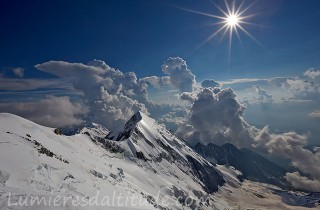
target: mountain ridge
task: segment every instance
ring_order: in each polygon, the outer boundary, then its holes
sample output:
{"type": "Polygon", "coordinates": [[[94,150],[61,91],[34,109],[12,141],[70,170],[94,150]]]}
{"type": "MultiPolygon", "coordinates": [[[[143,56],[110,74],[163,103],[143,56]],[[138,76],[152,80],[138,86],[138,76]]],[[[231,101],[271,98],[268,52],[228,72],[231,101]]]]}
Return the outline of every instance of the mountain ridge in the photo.
{"type": "Polygon", "coordinates": [[[0,202],[1,210],[18,209],[53,209],[42,203],[38,205],[24,208],[19,206],[8,206],[8,201],[16,203],[21,199],[36,197],[53,200],[55,196],[68,197],[77,197],[86,202],[100,194],[112,198],[116,195],[120,195],[124,198],[130,198],[133,194],[146,203],[146,205],[129,203],[125,206],[114,205],[94,206],[74,206],[71,201],[59,208],[64,209],[124,209],[234,209],[239,207],[248,208],[258,208],[271,205],[273,209],[283,209],[284,205],[306,206],[310,207],[315,206],[319,200],[316,194],[308,195],[292,194],[274,186],[245,180],[242,183],[236,178],[242,173],[231,166],[211,164],[196,152],[187,144],[175,136],[154,120],[146,116],[139,120],[133,120],[130,127],[130,135],[118,141],[107,139],[106,137],[109,130],[97,124],[82,129],[79,133],[69,136],[61,135],[54,132],[54,128],[45,127],[11,114],[0,114],[0,202]],[[164,202],[165,198],[171,202],[164,202]]]}
{"type": "Polygon", "coordinates": [[[197,152],[207,159],[210,162],[223,165],[229,165],[234,167],[238,170],[242,172],[242,175],[238,177],[241,179],[248,179],[254,181],[262,182],[279,186],[283,188],[289,188],[290,186],[283,177],[284,177],[287,171],[283,168],[279,166],[275,163],[263,157],[257,153],[253,151],[246,148],[240,150],[233,145],[234,144],[227,143],[221,146],[210,143],[206,146],[202,145],[199,142],[194,148],[197,152]]]}

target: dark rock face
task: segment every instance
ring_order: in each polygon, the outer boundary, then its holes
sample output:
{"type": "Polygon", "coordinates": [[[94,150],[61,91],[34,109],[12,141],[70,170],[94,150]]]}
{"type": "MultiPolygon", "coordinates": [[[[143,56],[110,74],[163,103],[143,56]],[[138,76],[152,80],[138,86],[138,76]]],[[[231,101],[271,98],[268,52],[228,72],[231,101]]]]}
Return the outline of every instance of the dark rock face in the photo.
{"type": "Polygon", "coordinates": [[[285,176],[286,170],[272,162],[266,159],[260,155],[248,149],[238,150],[234,145],[230,144],[225,144],[222,146],[218,146],[213,144],[209,144],[206,146],[199,144],[197,144],[194,148],[198,153],[212,162],[212,159],[216,160],[215,164],[228,165],[232,166],[244,174],[238,179],[247,179],[252,181],[265,182],[263,183],[273,184],[282,187],[287,187],[289,186],[283,177],[285,176]]]}
{"type": "Polygon", "coordinates": [[[205,184],[204,188],[208,193],[212,193],[218,190],[218,187],[224,185],[225,181],[220,173],[217,172],[213,166],[206,163],[201,163],[197,160],[190,156],[186,156],[196,177],[198,177],[201,182],[205,184]]]}
{"type": "Polygon", "coordinates": [[[141,160],[147,161],[148,160],[145,156],[143,152],[136,152],[136,155],[138,159],[143,159],[141,160]]]}
{"type": "Polygon", "coordinates": [[[140,114],[140,112],[137,112],[136,114],[132,116],[130,120],[126,123],[122,132],[120,133],[119,134],[115,140],[117,141],[121,141],[121,140],[129,138],[134,130],[136,125],[142,118],[140,114]]]}

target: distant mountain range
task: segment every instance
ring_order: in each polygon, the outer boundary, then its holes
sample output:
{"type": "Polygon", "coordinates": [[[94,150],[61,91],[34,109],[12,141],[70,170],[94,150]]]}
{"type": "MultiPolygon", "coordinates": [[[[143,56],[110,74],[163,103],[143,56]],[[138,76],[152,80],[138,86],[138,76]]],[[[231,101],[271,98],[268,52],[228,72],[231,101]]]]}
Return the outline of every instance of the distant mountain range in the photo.
{"type": "Polygon", "coordinates": [[[247,179],[252,181],[261,182],[265,183],[272,184],[282,187],[289,187],[289,184],[285,181],[284,177],[287,171],[285,169],[270,161],[253,151],[245,148],[240,150],[233,145],[228,143],[221,146],[218,146],[210,143],[206,146],[202,145],[198,143],[194,148],[195,150],[210,162],[214,164],[227,165],[235,167],[238,170],[242,172],[242,175],[239,175],[238,179],[247,179]]]}

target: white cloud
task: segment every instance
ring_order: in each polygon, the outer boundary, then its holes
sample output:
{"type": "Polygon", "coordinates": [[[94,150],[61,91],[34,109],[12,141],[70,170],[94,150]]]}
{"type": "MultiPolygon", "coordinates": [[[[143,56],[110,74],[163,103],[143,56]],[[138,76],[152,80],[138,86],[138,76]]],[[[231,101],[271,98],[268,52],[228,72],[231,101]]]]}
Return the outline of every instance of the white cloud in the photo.
{"type": "Polygon", "coordinates": [[[303,80],[299,78],[294,78],[296,79],[287,79],[286,83],[283,84],[283,89],[287,90],[288,96],[287,98],[293,100],[314,100],[318,101],[320,98],[320,84],[319,84],[315,81],[313,81],[303,80]]]}
{"type": "Polygon", "coordinates": [[[196,84],[195,77],[195,75],[189,70],[187,65],[185,61],[181,58],[177,57],[171,57],[166,60],[162,66],[162,72],[170,77],[170,81],[172,85],[180,90],[180,92],[191,92],[193,91],[196,84]]]}
{"type": "Polygon", "coordinates": [[[248,125],[242,118],[244,107],[236,100],[236,96],[231,89],[225,89],[221,90],[217,88],[214,89],[210,88],[202,88],[197,94],[192,104],[189,124],[192,128],[188,127],[188,133],[182,128],[179,129],[178,134],[193,144],[200,142],[204,144],[213,143],[220,145],[229,142],[241,147],[247,146],[251,138],[248,129],[247,130],[248,125]]]}
{"type": "Polygon", "coordinates": [[[210,79],[206,79],[202,81],[201,86],[204,88],[209,88],[209,87],[213,88],[217,87],[221,87],[221,84],[220,83],[215,81],[215,80],[210,79]]]}
{"type": "Polygon", "coordinates": [[[263,88],[256,85],[254,85],[253,88],[255,92],[258,96],[258,97],[253,96],[254,100],[254,103],[271,103],[273,102],[273,98],[271,94],[270,94],[264,89],[263,88]]]}
{"type": "Polygon", "coordinates": [[[144,81],[149,84],[156,88],[158,88],[166,86],[172,85],[171,81],[169,76],[158,77],[156,76],[152,76],[148,77],[145,77],[140,80],[143,81],[144,81]]]}
{"type": "Polygon", "coordinates": [[[84,101],[90,110],[89,116],[90,120],[102,124],[111,130],[116,130],[121,129],[124,124],[135,112],[140,111],[149,114],[145,105],[153,105],[148,99],[147,85],[143,81],[139,83],[134,72],[123,73],[110,67],[102,61],[94,60],[85,65],[80,63],[69,63],[61,61],[51,61],[34,66],[40,70],[41,70],[71,81],[75,89],[83,92],[84,101]]]}
{"type": "Polygon", "coordinates": [[[306,190],[314,192],[319,192],[320,190],[320,181],[315,179],[309,179],[308,177],[302,176],[301,176],[299,172],[295,172],[291,173],[286,173],[285,179],[293,185],[293,187],[298,188],[296,189],[306,190]]]}
{"type": "Polygon", "coordinates": [[[160,122],[158,123],[163,123],[166,127],[173,131],[176,131],[178,128],[179,127],[183,125],[187,122],[190,111],[185,107],[171,107],[171,111],[166,114],[160,117],[158,121],[160,122]]]}
{"type": "Polygon", "coordinates": [[[82,119],[83,115],[85,115],[87,111],[86,107],[85,107],[78,103],[74,103],[70,101],[70,98],[65,96],[63,97],[47,96],[47,98],[41,100],[36,102],[10,103],[0,103],[0,112],[9,112],[18,115],[45,126],[54,127],[75,126],[84,123],[82,119]]]}
{"type": "MultiPolygon", "coordinates": [[[[315,151],[313,152],[309,150],[304,148],[307,144],[309,138],[305,135],[300,135],[294,132],[290,132],[278,134],[270,133],[268,128],[266,127],[256,133],[254,146],[258,149],[263,149],[267,150],[271,154],[283,158],[288,159],[294,167],[298,169],[305,174],[308,175],[308,179],[315,180],[320,180],[320,152],[315,151]]],[[[293,181],[292,183],[296,188],[299,182],[291,176],[285,178],[289,181],[293,181]]],[[[305,189],[306,185],[301,185],[300,188],[305,189]]],[[[313,191],[310,187],[308,190],[313,191]]],[[[297,177],[297,172],[294,176],[297,177]]],[[[307,179],[300,179],[305,181],[307,179]]],[[[299,183],[303,184],[304,182],[299,183]]]]}
{"type": "Polygon", "coordinates": [[[20,67],[16,67],[18,68],[13,68],[12,70],[14,74],[18,77],[22,78],[24,75],[24,69],[20,67]]]}
{"type": "Polygon", "coordinates": [[[310,117],[315,118],[320,118],[320,110],[316,110],[312,112],[309,114],[310,117]]]}
{"type": "Polygon", "coordinates": [[[179,97],[181,100],[187,101],[191,103],[192,103],[196,100],[197,96],[196,92],[184,92],[180,94],[179,97]]]}
{"type": "Polygon", "coordinates": [[[320,70],[317,70],[313,68],[311,68],[305,72],[304,75],[305,76],[311,78],[309,79],[314,79],[318,77],[320,77],[320,70]]]}

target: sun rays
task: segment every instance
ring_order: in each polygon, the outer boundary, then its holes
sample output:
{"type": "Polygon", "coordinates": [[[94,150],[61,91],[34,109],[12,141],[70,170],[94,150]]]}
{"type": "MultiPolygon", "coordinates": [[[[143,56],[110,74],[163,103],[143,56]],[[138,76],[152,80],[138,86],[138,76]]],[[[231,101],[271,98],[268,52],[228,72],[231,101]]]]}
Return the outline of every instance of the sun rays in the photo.
{"type": "Polygon", "coordinates": [[[260,45],[261,45],[253,35],[245,29],[245,25],[256,25],[258,24],[250,23],[248,19],[253,17],[257,14],[250,14],[249,9],[257,2],[254,1],[248,5],[245,5],[245,1],[241,1],[241,3],[237,5],[235,0],[228,1],[224,0],[224,9],[222,8],[212,1],[209,1],[222,13],[219,15],[203,12],[193,10],[184,8],[178,8],[186,11],[205,16],[218,20],[211,25],[217,25],[219,26],[217,30],[213,31],[213,33],[208,36],[202,43],[198,45],[195,49],[199,48],[211,40],[216,36],[221,35],[221,39],[228,37],[229,49],[229,60],[232,46],[232,40],[235,35],[242,44],[240,33],[242,33],[249,37],[254,41],[260,45]]]}

